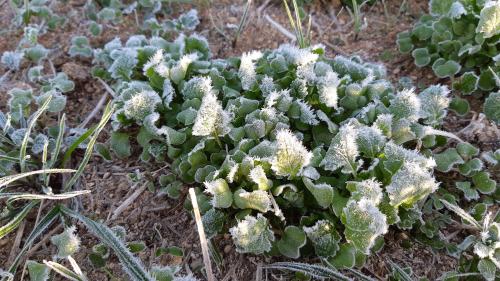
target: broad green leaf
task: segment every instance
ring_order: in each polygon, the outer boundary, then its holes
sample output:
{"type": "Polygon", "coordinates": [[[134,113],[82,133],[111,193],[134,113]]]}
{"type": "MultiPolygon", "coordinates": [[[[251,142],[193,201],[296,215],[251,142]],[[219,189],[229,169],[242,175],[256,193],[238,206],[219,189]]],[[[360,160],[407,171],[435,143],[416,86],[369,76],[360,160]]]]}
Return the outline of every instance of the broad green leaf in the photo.
{"type": "Polygon", "coordinates": [[[280,253],[287,257],[295,259],[300,257],[300,250],[306,243],[306,235],[302,229],[296,226],[287,226],[284,230],[283,235],[280,240],[276,242],[280,253]]]}
{"type": "Polygon", "coordinates": [[[450,11],[451,8],[454,1],[455,0],[431,0],[429,4],[429,9],[432,15],[436,16],[440,16],[447,15],[450,11]]]}
{"type": "Polygon", "coordinates": [[[348,181],[346,187],[351,193],[351,199],[358,201],[364,199],[371,201],[374,205],[378,205],[381,201],[383,196],[382,188],[380,183],[373,179],[364,180],[359,182],[353,181],[348,181]]]}
{"type": "Polygon", "coordinates": [[[236,251],[242,253],[262,254],[271,250],[271,242],[275,240],[274,233],[269,229],[269,224],[266,218],[258,213],[257,217],[251,216],[246,216],[243,220],[239,221],[237,225],[231,228],[229,231],[236,246],[236,251]]]}
{"type": "Polygon", "coordinates": [[[479,77],[473,72],[466,72],[453,84],[453,88],[459,91],[463,94],[467,95],[471,94],[477,90],[478,89],[478,85],[479,77]]]}
{"type": "Polygon", "coordinates": [[[329,148],[324,158],[320,164],[325,170],[334,171],[338,169],[338,168],[342,168],[342,172],[348,174],[352,173],[355,174],[358,169],[356,159],[359,154],[359,150],[356,141],[357,136],[358,132],[352,125],[343,125],[339,130],[336,136],[333,138],[329,148]]]}
{"type": "Polygon", "coordinates": [[[224,179],[215,179],[217,180],[205,182],[204,184],[207,192],[213,196],[211,203],[213,207],[220,208],[228,208],[232,205],[233,199],[233,195],[227,183],[224,179]]]}
{"type": "Polygon", "coordinates": [[[324,183],[318,184],[314,184],[309,178],[303,177],[302,179],[305,186],[314,197],[315,198],[317,203],[323,208],[327,208],[332,204],[333,198],[333,187],[329,185],[324,183]]]}
{"type": "Polygon", "coordinates": [[[259,211],[265,213],[271,209],[271,201],[267,192],[262,190],[256,190],[249,192],[241,189],[234,192],[234,196],[233,197],[234,203],[238,208],[243,209],[254,209],[259,211]]]}
{"type": "Polygon", "coordinates": [[[379,236],[386,233],[388,231],[388,227],[385,215],[381,213],[373,203],[365,199],[358,201],[350,200],[343,211],[343,222],[346,228],[344,233],[348,242],[352,243],[359,252],[369,254],[371,249],[375,243],[375,239],[379,236]]]}
{"type": "Polygon", "coordinates": [[[390,184],[386,188],[390,201],[390,205],[397,206],[411,207],[416,203],[424,198],[438,189],[438,184],[433,177],[431,173],[426,170],[419,165],[413,162],[405,162],[399,170],[393,176],[390,184]]]}
{"type": "Polygon", "coordinates": [[[434,62],[432,66],[432,68],[434,72],[439,78],[454,77],[461,69],[462,68],[460,64],[455,61],[451,60],[446,61],[445,59],[441,58],[440,58],[434,62]]]}
{"type": "Polygon", "coordinates": [[[312,153],[307,150],[295,135],[294,135],[288,130],[281,130],[277,132],[276,141],[276,150],[270,166],[277,176],[286,176],[293,178],[299,174],[305,166],[309,165],[310,161],[312,157],[312,153]]]}
{"type": "Polygon", "coordinates": [[[356,258],[355,257],[356,253],[356,249],[353,244],[349,243],[344,243],[342,244],[341,244],[339,249],[336,255],[332,258],[328,259],[329,264],[330,263],[336,268],[342,269],[343,268],[352,268],[354,267],[356,258]]]}
{"type": "Polygon", "coordinates": [[[476,188],[483,194],[490,194],[494,193],[496,189],[496,185],[497,185],[495,180],[491,179],[489,173],[484,171],[482,171],[472,176],[472,180],[474,184],[475,188],[476,188]]]}
{"type": "Polygon", "coordinates": [[[455,185],[457,188],[461,190],[464,194],[465,200],[470,201],[479,199],[479,194],[476,189],[472,188],[471,187],[471,183],[467,181],[463,181],[461,182],[456,182],[455,185]]]}
{"type": "Polygon", "coordinates": [[[500,92],[493,92],[486,98],[483,106],[483,110],[485,114],[489,119],[498,124],[500,124],[500,92]]]}
{"type": "Polygon", "coordinates": [[[488,1],[481,11],[480,15],[480,19],[476,29],[476,33],[477,32],[483,33],[483,38],[489,38],[494,36],[500,33],[500,3],[497,1],[488,1]]]}
{"type": "Polygon", "coordinates": [[[110,140],[110,144],[111,148],[116,154],[119,158],[126,158],[130,156],[131,156],[131,148],[129,139],[129,135],[126,133],[116,132],[112,132],[110,140]]]}
{"type": "Polygon", "coordinates": [[[339,248],[340,236],[332,223],[326,220],[318,220],[313,226],[309,227],[303,227],[303,229],[308,238],[312,243],[314,247],[316,255],[325,258],[331,257],[335,256],[339,248]]]}
{"type": "Polygon", "coordinates": [[[415,60],[415,65],[417,65],[419,67],[423,67],[427,65],[431,62],[431,57],[427,48],[417,48],[412,51],[412,55],[415,60]]]}
{"type": "Polygon", "coordinates": [[[49,269],[44,265],[32,260],[28,260],[27,262],[26,260],[26,264],[30,278],[31,281],[47,281],[49,277],[49,269]]]}
{"type": "Polygon", "coordinates": [[[443,152],[438,154],[434,154],[434,158],[436,162],[437,165],[436,169],[439,171],[444,172],[449,172],[452,168],[458,164],[464,164],[464,161],[460,155],[455,148],[448,148],[447,150],[443,152]]]}
{"type": "Polygon", "coordinates": [[[464,116],[465,115],[469,112],[470,106],[467,100],[458,97],[454,97],[451,101],[449,107],[450,109],[460,116],[464,116]]]}
{"type": "MultiPolygon", "coordinates": [[[[481,259],[478,264],[477,266],[479,271],[483,277],[484,278],[488,281],[492,281],[496,280],[496,273],[497,269],[494,263],[488,259],[481,259]]],[[[500,16],[500,11],[498,16],[499,18],[500,16]]]]}

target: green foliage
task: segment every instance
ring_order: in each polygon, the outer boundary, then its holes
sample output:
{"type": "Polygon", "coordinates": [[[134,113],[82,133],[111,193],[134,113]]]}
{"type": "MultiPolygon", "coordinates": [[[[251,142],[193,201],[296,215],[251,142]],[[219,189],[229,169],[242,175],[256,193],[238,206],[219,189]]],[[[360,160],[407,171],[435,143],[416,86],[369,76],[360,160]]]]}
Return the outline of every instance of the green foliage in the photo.
{"type": "MultiPolygon", "coordinates": [[[[206,195],[199,193],[204,223],[210,238],[228,227],[239,252],[259,254],[270,252],[294,258],[311,253],[310,247],[303,247],[303,242],[311,243],[316,254],[348,268],[355,262],[361,264],[364,257],[379,247],[382,235],[394,224],[408,229],[421,215],[419,209],[424,199],[437,190],[439,185],[433,176],[434,160],[414,149],[417,142],[425,142],[428,148],[436,146],[436,135],[454,136],[438,130],[450,104],[449,91],[445,86],[431,86],[418,95],[412,90],[397,91],[385,78],[385,69],[378,65],[364,62],[358,57],[325,57],[323,47],[317,46],[301,49],[288,45],[264,52],[254,51],[229,59],[210,59],[210,52],[205,40],[198,36],[181,35],[171,42],[158,38],[133,37],[138,43],[124,45],[116,39],[105,45],[96,59],[114,77],[115,103],[117,109],[112,121],[114,132],[124,139],[136,139],[143,151],[140,157],[143,161],[171,161],[172,174],[160,178],[161,191],[178,198],[183,183],[203,185],[206,195]],[[298,212],[305,216],[299,223],[288,216],[298,212]],[[121,65],[123,56],[132,58],[132,65],[121,65]],[[192,39],[202,44],[190,45],[192,39]],[[116,72],[123,68],[127,73],[116,72]]],[[[471,163],[466,169],[475,172],[477,163],[471,163]]]]}
{"type": "Polygon", "coordinates": [[[412,29],[398,34],[397,44],[401,53],[411,53],[415,60],[415,64],[419,67],[431,66],[435,74],[440,78],[445,78],[449,77],[453,79],[453,88],[466,95],[479,91],[494,91],[500,86],[497,78],[500,73],[500,67],[498,63],[500,31],[500,2],[491,0],[479,1],[451,0],[430,0],[430,14],[422,16],[412,29]]]}

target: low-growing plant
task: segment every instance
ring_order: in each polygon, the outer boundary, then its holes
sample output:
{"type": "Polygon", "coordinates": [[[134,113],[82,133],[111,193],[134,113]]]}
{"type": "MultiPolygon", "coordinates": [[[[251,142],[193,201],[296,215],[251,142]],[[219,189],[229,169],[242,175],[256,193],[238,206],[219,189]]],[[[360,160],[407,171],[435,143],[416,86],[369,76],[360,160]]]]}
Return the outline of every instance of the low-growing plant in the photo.
{"type": "Polygon", "coordinates": [[[457,224],[463,224],[474,233],[468,236],[457,246],[457,250],[454,254],[460,257],[460,265],[457,272],[446,273],[444,276],[453,275],[464,273],[471,275],[475,272],[479,272],[484,279],[489,281],[498,280],[500,276],[500,217],[497,209],[496,213],[486,212],[486,210],[479,220],[458,206],[445,200],[440,200],[446,207],[460,217],[461,221],[457,224]],[[460,254],[469,250],[472,247],[473,257],[460,254]]]}
{"type": "Polygon", "coordinates": [[[383,236],[391,225],[407,230],[422,219],[421,208],[426,199],[440,187],[433,175],[435,165],[432,149],[445,143],[447,137],[461,143],[457,136],[438,130],[451,100],[446,86],[431,86],[417,95],[411,88],[397,92],[389,81],[384,80],[385,70],[381,65],[363,62],[359,57],[325,57],[323,46],[316,46],[300,49],[289,44],[267,52],[253,51],[231,59],[211,59],[206,41],[195,35],[195,45],[188,36],[181,35],[171,43],[156,37],[149,38],[133,36],[124,46],[117,38],[106,45],[99,60],[109,73],[101,77],[114,78],[116,112],[112,121],[115,139],[109,144],[118,156],[127,157],[132,153],[119,153],[133,141],[142,146],[141,160],[146,161],[171,161],[172,173],[159,178],[166,193],[178,197],[182,183],[199,184],[198,197],[208,237],[229,230],[238,251],[244,253],[282,255],[292,258],[315,254],[340,269],[363,264],[367,256],[383,246],[383,236]]]}
{"type": "MultiPolygon", "coordinates": [[[[440,78],[451,78],[454,90],[465,95],[469,95],[476,92],[495,92],[500,86],[500,82],[498,78],[500,74],[499,54],[500,42],[500,2],[495,0],[481,1],[446,0],[430,0],[429,5],[429,14],[423,15],[415,26],[410,30],[398,34],[397,44],[401,53],[411,53],[415,60],[415,64],[419,67],[431,66],[436,76],[440,78]]],[[[495,114],[488,111],[488,117],[498,123],[498,118],[495,114]]]]}

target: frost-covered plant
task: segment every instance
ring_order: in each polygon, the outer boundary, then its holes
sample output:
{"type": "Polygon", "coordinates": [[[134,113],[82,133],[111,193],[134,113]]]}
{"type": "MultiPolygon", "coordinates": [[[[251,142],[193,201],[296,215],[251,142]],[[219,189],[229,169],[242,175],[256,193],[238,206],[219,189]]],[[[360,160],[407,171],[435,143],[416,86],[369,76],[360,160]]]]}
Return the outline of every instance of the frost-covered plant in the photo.
{"type": "Polygon", "coordinates": [[[314,253],[341,267],[351,267],[362,262],[367,255],[381,247],[383,236],[391,225],[406,229],[422,219],[421,207],[425,199],[438,190],[439,184],[433,175],[436,163],[432,157],[432,148],[443,144],[445,137],[456,137],[439,129],[451,99],[446,86],[431,86],[418,95],[412,88],[398,92],[385,78],[385,69],[377,64],[364,62],[358,57],[325,57],[323,47],[317,46],[301,49],[287,44],[274,50],[248,53],[239,58],[210,59],[207,42],[198,36],[180,36],[171,42],[155,37],[149,38],[134,36],[124,46],[117,39],[108,43],[96,58],[114,78],[115,102],[118,110],[113,119],[114,134],[120,134],[128,147],[132,135],[143,148],[141,160],[171,161],[172,173],[159,179],[167,194],[178,196],[181,182],[200,185],[198,196],[208,237],[229,228],[235,244],[240,252],[280,254],[293,258],[314,253]],[[127,116],[125,108],[143,106],[142,102],[134,102],[132,97],[145,92],[156,96],[140,119],[127,116]],[[126,75],[117,75],[115,70],[121,67],[120,56],[129,56],[126,75]],[[314,247],[304,247],[307,242],[314,247]]]}
{"type": "Polygon", "coordinates": [[[460,217],[462,222],[460,224],[468,225],[474,232],[474,234],[467,236],[456,248],[454,255],[460,256],[462,266],[458,270],[466,273],[479,272],[485,280],[491,281],[500,279],[500,218],[497,210],[496,214],[489,212],[484,215],[479,220],[475,218],[469,213],[453,203],[444,200],[440,200],[446,207],[460,217]],[[472,248],[473,257],[463,254],[463,252],[470,250],[472,248]]]}
{"type": "Polygon", "coordinates": [[[415,60],[415,64],[419,67],[431,66],[437,77],[444,78],[449,77],[453,79],[453,89],[465,95],[469,95],[476,91],[491,92],[500,87],[500,82],[497,78],[500,74],[499,53],[500,43],[500,1],[496,0],[475,1],[453,0],[430,0],[429,5],[430,14],[423,15],[417,24],[410,30],[403,32],[398,35],[397,43],[402,53],[411,53],[415,60]]]}

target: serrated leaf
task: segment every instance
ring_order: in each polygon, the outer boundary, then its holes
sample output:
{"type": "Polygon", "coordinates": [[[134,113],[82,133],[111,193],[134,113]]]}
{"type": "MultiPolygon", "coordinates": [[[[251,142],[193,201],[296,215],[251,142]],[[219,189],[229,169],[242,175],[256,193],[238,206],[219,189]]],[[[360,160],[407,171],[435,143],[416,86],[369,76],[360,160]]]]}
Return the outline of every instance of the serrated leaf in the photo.
{"type": "Polygon", "coordinates": [[[303,229],[306,234],[308,238],[312,243],[314,247],[316,255],[325,258],[335,256],[339,248],[340,235],[337,232],[333,224],[326,220],[319,220],[311,227],[303,227],[303,229]]]}
{"type": "Polygon", "coordinates": [[[453,84],[453,88],[459,91],[463,94],[467,95],[471,94],[478,89],[478,85],[479,77],[473,72],[466,72],[453,84]]]}
{"type": "Polygon", "coordinates": [[[281,176],[295,177],[301,172],[303,168],[309,164],[312,157],[312,153],[308,151],[298,139],[298,138],[289,131],[282,129],[277,132],[276,141],[276,147],[275,154],[272,160],[271,165],[272,170],[274,171],[276,175],[281,176]]]}
{"type": "Polygon", "coordinates": [[[431,173],[426,170],[419,165],[413,162],[405,162],[402,166],[393,176],[390,183],[386,188],[390,200],[390,204],[394,206],[399,206],[401,205],[407,208],[412,206],[420,200],[437,190],[438,184],[432,176],[431,173]]]}
{"type": "Polygon", "coordinates": [[[324,166],[324,170],[334,171],[338,169],[338,168],[342,168],[342,172],[347,174],[352,173],[356,173],[358,168],[357,166],[356,159],[358,157],[359,153],[358,147],[355,140],[356,140],[358,132],[356,130],[352,125],[343,125],[339,130],[336,136],[333,138],[329,148],[324,158],[320,164],[320,166],[324,166]]]}
{"type": "Polygon", "coordinates": [[[60,258],[66,258],[72,255],[78,251],[80,247],[80,240],[75,233],[76,229],[75,225],[65,229],[65,231],[60,234],[51,237],[51,242],[56,245],[58,250],[57,255],[60,258]]]}
{"type": "Polygon", "coordinates": [[[247,253],[260,254],[267,252],[271,249],[271,242],[275,240],[274,233],[269,229],[269,224],[266,218],[258,213],[257,217],[247,216],[235,226],[229,230],[230,233],[236,246],[236,251],[242,253],[247,253]]]}
{"type": "Polygon", "coordinates": [[[343,222],[346,228],[344,233],[348,242],[352,243],[359,252],[369,254],[371,249],[375,243],[375,239],[379,236],[386,233],[388,230],[388,226],[386,222],[386,216],[380,212],[374,204],[366,199],[358,201],[351,200],[343,210],[343,222]]]}

